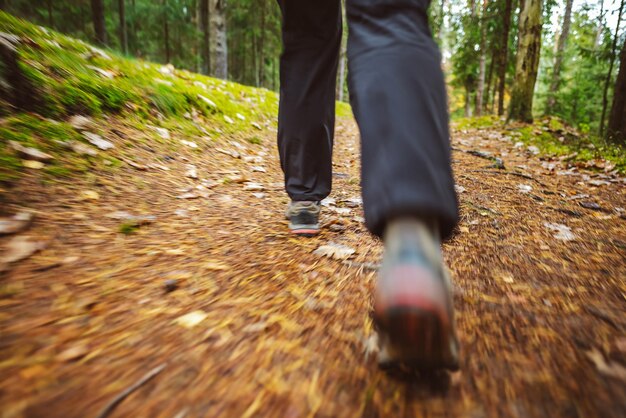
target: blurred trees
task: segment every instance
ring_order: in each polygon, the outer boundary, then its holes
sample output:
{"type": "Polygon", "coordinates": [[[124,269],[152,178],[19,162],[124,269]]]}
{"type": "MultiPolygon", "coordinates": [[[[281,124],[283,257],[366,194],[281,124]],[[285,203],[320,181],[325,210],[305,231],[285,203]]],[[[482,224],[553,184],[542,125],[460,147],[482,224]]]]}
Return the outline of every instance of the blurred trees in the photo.
{"type": "MultiPolygon", "coordinates": [[[[429,13],[434,40],[440,45],[445,70],[449,81],[450,107],[453,116],[495,114],[526,121],[545,114],[557,116],[585,130],[623,138],[613,133],[624,131],[618,126],[623,119],[624,86],[625,71],[623,61],[626,30],[616,24],[626,12],[620,0],[584,0],[580,3],[569,0],[433,0],[429,13]]],[[[102,44],[129,55],[236,81],[277,90],[281,44],[280,28],[281,16],[275,0],[0,0],[1,9],[76,37],[102,44]]],[[[337,96],[347,101],[345,54],[344,40],[337,96]]]]}

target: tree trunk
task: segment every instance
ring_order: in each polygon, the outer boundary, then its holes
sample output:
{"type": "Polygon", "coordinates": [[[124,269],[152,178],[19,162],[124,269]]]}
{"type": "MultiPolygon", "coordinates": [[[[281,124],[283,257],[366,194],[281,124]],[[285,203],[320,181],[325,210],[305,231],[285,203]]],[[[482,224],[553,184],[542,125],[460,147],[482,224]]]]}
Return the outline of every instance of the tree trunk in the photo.
{"type": "Polygon", "coordinates": [[[621,22],[621,17],[624,7],[625,1],[621,0],[615,32],[612,45],[611,52],[609,68],[605,81],[603,96],[602,112],[600,122],[600,127],[599,132],[601,137],[604,136],[604,126],[608,101],[608,91],[611,80],[613,67],[615,60],[617,44],[619,35],[619,31],[621,22]]]}
{"type": "Polygon", "coordinates": [[[487,20],[486,20],[488,0],[483,0],[482,16],[480,20],[481,30],[480,48],[479,69],[477,91],[476,97],[475,114],[477,116],[481,116],[483,107],[484,99],[483,101],[485,83],[487,50],[486,45],[487,41],[486,32],[487,20]]]}
{"type": "Polygon", "coordinates": [[[162,9],[163,29],[164,42],[165,54],[165,64],[170,63],[171,59],[170,36],[169,30],[168,13],[167,8],[168,4],[167,0],[163,0],[162,3],[163,11],[162,9]]]}
{"type": "Polygon", "coordinates": [[[226,7],[226,0],[212,0],[211,19],[211,27],[212,53],[211,62],[213,66],[213,76],[223,79],[228,79],[228,60],[227,37],[225,11],[226,7]]]}
{"type": "Polygon", "coordinates": [[[344,101],[344,93],[346,74],[346,63],[347,57],[346,44],[345,40],[342,41],[342,45],[339,60],[339,65],[337,89],[337,94],[336,96],[338,101],[344,101]]]}
{"type": "Polygon", "coordinates": [[[53,8],[53,4],[52,0],[47,0],[48,23],[48,24],[50,28],[54,28],[53,8]]]}
{"type": "Polygon", "coordinates": [[[261,16],[260,21],[260,36],[258,45],[259,49],[259,73],[258,77],[260,81],[260,87],[266,87],[265,78],[265,55],[264,50],[265,46],[266,24],[266,0],[260,0],[260,12],[261,16]]]}
{"type": "Polygon", "coordinates": [[[523,8],[520,13],[520,22],[519,45],[516,58],[516,65],[514,82],[511,97],[511,104],[510,108],[509,119],[517,120],[530,123],[533,119],[532,110],[533,98],[539,63],[541,44],[542,18],[542,0],[525,0],[523,8]]]}
{"type": "Polygon", "coordinates": [[[118,0],[119,18],[119,32],[121,49],[124,54],[128,54],[128,37],[126,19],[125,4],[125,0],[118,0]]]}
{"type": "Polygon", "coordinates": [[[206,75],[210,75],[211,64],[210,43],[211,38],[210,35],[210,25],[209,20],[210,14],[209,10],[210,8],[209,4],[209,0],[200,0],[200,22],[202,37],[201,47],[202,67],[202,73],[206,75]]]}
{"type": "Polygon", "coordinates": [[[96,40],[98,44],[103,46],[107,44],[107,36],[105,22],[104,5],[103,0],[91,0],[92,16],[96,40]]]}
{"type": "Polygon", "coordinates": [[[512,5],[512,0],[505,0],[505,8],[503,18],[503,27],[500,42],[498,65],[498,78],[499,82],[498,89],[498,116],[502,116],[504,113],[504,95],[506,83],[506,72],[508,61],[508,43],[511,23],[512,5]]]}
{"type": "Polygon", "coordinates": [[[622,145],[626,145],[626,39],[625,41],[620,55],[620,66],[615,84],[613,100],[607,130],[607,139],[611,141],[622,145]]]}
{"type": "Polygon", "coordinates": [[[603,22],[604,22],[605,11],[604,10],[604,0],[600,0],[600,12],[598,16],[598,25],[595,38],[594,45],[594,50],[597,50],[600,45],[601,41],[601,37],[604,26],[603,22]]]}
{"type": "MultiPolygon", "coordinates": [[[[485,104],[483,108],[493,114],[493,106],[490,106],[491,92],[492,83],[493,75],[494,63],[496,59],[493,54],[492,54],[487,72],[486,83],[485,96],[484,100],[485,104]]],[[[496,52],[498,51],[493,50],[496,52]]]]}
{"type": "Polygon", "coordinates": [[[549,87],[546,109],[546,114],[553,114],[557,104],[556,97],[556,93],[558,92],[560,85],[560,74],[563,60],[564,52],[567,42],[571,20],[571,13],[573,0],[566,0],[566,7],[562,26],[562,30],[558,40],[558,43],[551,83],[549,87]]]}
{"type": "Polygon", "coordinates": [[[472,115],[472,102],[471,98],[472,94],[471,87],[466,85],[465,88],[465,107],[464,116],[467,117],[471,117],[472,115]]]}

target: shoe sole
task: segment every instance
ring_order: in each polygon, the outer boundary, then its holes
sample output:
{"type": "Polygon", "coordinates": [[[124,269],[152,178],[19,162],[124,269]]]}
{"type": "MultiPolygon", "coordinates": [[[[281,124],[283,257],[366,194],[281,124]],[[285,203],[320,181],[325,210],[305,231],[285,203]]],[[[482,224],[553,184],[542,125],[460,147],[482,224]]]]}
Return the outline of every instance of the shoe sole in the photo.
{"type": "Polygon", "coordinates": [[[293,229],[289,231],[295,235],[305,237],[313,237],[319,234],[319,230],[315,229],[293,229]]]}
{"type": "Polygon", "coordinates": [[[382,368],[391,368],[403,366],[420,370],[429,370],[446,369],[454,371],[459,369],[458,352],[458,344],[454,335],[454,331],[449,320],[442,318],[441,314],[431,309],[424,309],[413,306],[401,306],[388,309],[381,315],[375,315],[374,321],[379,330],[380,351],[379,364],[382,368]]]}

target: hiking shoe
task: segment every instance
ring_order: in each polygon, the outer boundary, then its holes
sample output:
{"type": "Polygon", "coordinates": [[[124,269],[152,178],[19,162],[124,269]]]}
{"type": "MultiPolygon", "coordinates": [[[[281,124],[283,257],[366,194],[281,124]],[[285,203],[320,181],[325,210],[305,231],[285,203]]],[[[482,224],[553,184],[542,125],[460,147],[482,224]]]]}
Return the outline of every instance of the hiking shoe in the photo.
{"type": "Polygon", "coordinates": [[[430,370],[443,369],[457,370],[459,366],[459,351],[455,328],[450,281],[442,257],[437,232],[424,223],[416,220],[405,219],[392,222],[386,230],[384,238],[385,252],[375,291],[374,304],[374,322],[379,332],[380,351],[379,360],[380,367],[393,367],[402,365],[413,368],[430,370]]]}
{"type": "Polygon", "coordinates": [[[289,229],[291,233],[301,236],[311,237],[319,233],[319,225],[320,203],[315,201],[292,201],[289,205],[286,214],[287,218],[289,221],[289,229]]]}

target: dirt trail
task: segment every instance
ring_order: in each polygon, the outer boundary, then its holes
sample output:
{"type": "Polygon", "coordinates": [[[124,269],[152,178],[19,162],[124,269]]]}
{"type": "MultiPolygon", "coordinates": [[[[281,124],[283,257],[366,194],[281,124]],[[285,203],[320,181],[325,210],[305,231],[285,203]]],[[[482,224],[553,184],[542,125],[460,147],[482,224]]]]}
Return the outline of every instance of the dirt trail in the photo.
{"type": "MultiPolygon", "coordinates": [[[[377,369],[369,311],[371,290],[381,252],[380,243],[368,236],[356,199],[359,195],[358,134],[352,121],[343,120],[337,128],[333,203],[323,211],[324,233],[311,240],[290,238],[283,215],[286,202],[272,132],[266,132],[261,145],[251,145],[243,137],[213,145],[204,153],[187,146],[171,147],[137,145],[133,154],[147,165],[125,166],[69,182],[44,182],[30,175],[4,197],[8,213],[24,206],[35,212],[35,223],[25,234],[48,245],[42,251],[0,273],[0,403],[3,417],[95,417],[110,401],[154,368],[164,364],[162,371],[123,400],[109,416],[116,417],[563,417],[620,417],[626,415],[626,233],[624,181],[576,170],[567,174],[519,148],[499,130],[455,132],[453,158],[462,213],[458,234],[444,247],[455,285],[455,302],[462,346],[461,371],[450,375],[428,376],[389,375],[377,369]],[[357,250],[348,263],[317,257],[313,251],[331,241],[357,250]],[[120,233],[120,211],[157,217],[128,236],[120,233]],[[491,168],[492,161],[465,151],[487,151],[501,157],[506,169],[491,168]],[[265,186],[262,192],[245,189],[238,174],[265,186]],[[185,177],[189,163],[197,167],[199,180],[185,177]],[[178,198],[188,192],[200,195],[195,199],[178,198]],[[187,190],[207,180],[205,189],[187,190]],[[225,154],[236,150],[244,159],[225,154]]],[[[135,139],[144,135],[112,120],[109,127],[135,139]]],[[[108,139],[123,141],[112,133],[108,139]]]]}

